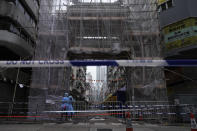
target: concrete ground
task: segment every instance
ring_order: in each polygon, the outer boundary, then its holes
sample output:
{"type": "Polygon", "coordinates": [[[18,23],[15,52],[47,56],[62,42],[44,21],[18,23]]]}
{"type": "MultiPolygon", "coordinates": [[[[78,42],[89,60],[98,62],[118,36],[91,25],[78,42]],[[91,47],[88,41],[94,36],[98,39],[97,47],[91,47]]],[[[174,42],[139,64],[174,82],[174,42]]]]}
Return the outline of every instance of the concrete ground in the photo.
{"type": "Polygon", "coordinates": [[[134,131],[190,131],[191,130],[190,127],[178,126],[163,126],[151,124],[145,124],[143,125],[134,125],[134,131]]]}
{"type": "MultiPolygon", "coordinates": [[[[12,123],[9,121],[0,121],[0,131],[126,131],[126,125],[124,124],[123,123],[122,119],[118,119],[113,117],[91,117],[93,118],[85,119],[78,120],[80,119],[78,119],[70,121],[56,121],[53,123],[48,122],[41,124],[42,123],[36,124],[34,122],[32,123],[15,123],[18,121],[12,121],[12,123]]],[[[133,127],[134,131],[189,131],[190,129],[189,124],[188,127],[186,126],[181,125],[177,126],[164,126],[157,124],[152,124],[141,122],[133,121],[133,127]]]]}
{"type": "MultiPolygon", "coordinates": [[[[94,124],[86,123],[79,123],[75,124],[71,123],[59,123],[61,124],[53,123],[47,123],[45,124],[0,124],[0,131],[97,131],[97,129],[109,129],[113,129],[113,131],[125,131],[125,125],[123,125],[120,123],[92,123],[94,124]]],[[[190,127],[172,126],[162,126],[151,124],[144,124],[142,125],[138,124],[134,124],[134,131],[189,131],[190,129],[190,127]]],[[[107,131],[111,131],[112,130],[105,130],[107,131]]]]}

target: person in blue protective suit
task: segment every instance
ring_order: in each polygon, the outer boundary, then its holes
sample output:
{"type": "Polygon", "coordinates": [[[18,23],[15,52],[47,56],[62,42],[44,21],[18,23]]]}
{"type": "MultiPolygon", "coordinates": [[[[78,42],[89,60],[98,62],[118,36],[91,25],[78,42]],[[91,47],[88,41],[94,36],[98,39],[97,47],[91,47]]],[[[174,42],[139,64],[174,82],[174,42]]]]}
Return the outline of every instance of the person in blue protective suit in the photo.
{"type": "Polygon", "coordinates": [[[69,112],[70,117],[71,115],[70,120],[74,114],[74,112],[73,105],[72,105],[75,100],[74,100],[72,96],[69,96],[69,103],[68,110],[72,112],[69,112]]]}
{"type": "MultiPolygon", "coordinates": [[[[69,94],[67,93],[65,93],[63,99],[62,97],[62,102],[61,107],[62,111],[67,111],[69,110],[69,103],[70,99],[69,98],[69,94]]],[[[69,113],[67,112],[66,113],[62,113],[61,116],[63,120],[63,115],[69,116],[69,113]]],[[[67,116],[66,118],[68,118],[67,116]]]]}

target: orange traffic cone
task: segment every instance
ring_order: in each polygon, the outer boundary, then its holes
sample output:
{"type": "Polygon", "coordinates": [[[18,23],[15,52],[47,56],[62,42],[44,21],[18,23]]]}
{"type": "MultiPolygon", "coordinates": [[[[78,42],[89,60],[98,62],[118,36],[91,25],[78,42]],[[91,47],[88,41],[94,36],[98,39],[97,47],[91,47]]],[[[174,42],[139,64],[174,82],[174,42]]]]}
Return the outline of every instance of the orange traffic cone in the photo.
{"type": "Polygon", "coordinates": [[[139,120],[142,121],[143,119],[142,113],[140,112],[139,116],[139,120]]]}
{"type": "Polygon", "coordinates": [[[129,112],[126,113],[126,118],[129,119],[131,118],[131,113],[129,112]]]}
{"type": "Polygon", "coordinates": [[[190,114],[191,124],[191,131],[197,131],[197,126],[194,115],[193,113],[190,114]]]}
{"type": "Polygon", "coordinates": [[[126,114],[126,131],[133,131],[132,123],[131,118],[131,114],[132,113],[128,112],[126,114]]]}

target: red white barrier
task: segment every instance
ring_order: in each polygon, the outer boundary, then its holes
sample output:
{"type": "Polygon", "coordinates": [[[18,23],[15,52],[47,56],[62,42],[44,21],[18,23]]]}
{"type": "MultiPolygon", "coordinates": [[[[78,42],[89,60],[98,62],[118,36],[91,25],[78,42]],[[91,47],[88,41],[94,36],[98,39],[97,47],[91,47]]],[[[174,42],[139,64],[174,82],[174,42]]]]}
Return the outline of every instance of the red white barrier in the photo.
{"type": "Polygon", "coordinates": [[[126,131],[133,131],[133,128],[131,118],[131,114],[132,113],[128,112],[126,114],[126,131]]]}
{"type": "Polygon", "coordinates": [[[193,113],[190,114],[191,124],[191,131],[197,131],[197,125],[195,119],[195,117],[193,113]]]}
{"type": "Polygon", "coordinates": [[[139,120],[142,121],[143,119],[142,112],[140,112],[139,116],[139,120]]]}

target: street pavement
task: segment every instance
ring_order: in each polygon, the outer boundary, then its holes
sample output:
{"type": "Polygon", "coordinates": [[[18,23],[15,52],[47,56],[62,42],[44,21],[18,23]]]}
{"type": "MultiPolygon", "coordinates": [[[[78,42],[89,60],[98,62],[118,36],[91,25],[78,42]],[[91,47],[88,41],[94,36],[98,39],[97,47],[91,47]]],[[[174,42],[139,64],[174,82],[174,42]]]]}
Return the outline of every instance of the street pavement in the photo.
{"type": "Polygon", "coordinates": [[[133,128],[134,126],[134,131],[190,131],[191,130],[190,127],[180,126],[164,126],[158,125],[154,124],[156,125],[152,124],[146,124],[142,125],[134,125],[133,128]]]}
{"type": "MultiPolygon", "coordinates": [[[[120,123],[79,123],[75,124],[71,123],[47,123],[45,124],[0,124],[0,131],[97,131],[97,129],[113,129],[113,131],[126,131],[125,127],[126,126],[120,123]]],[[[151,124],[134,124],[134,131],[189,131],[190,129],[190,127],[178,126],[163,126],[151,124]]]]}

